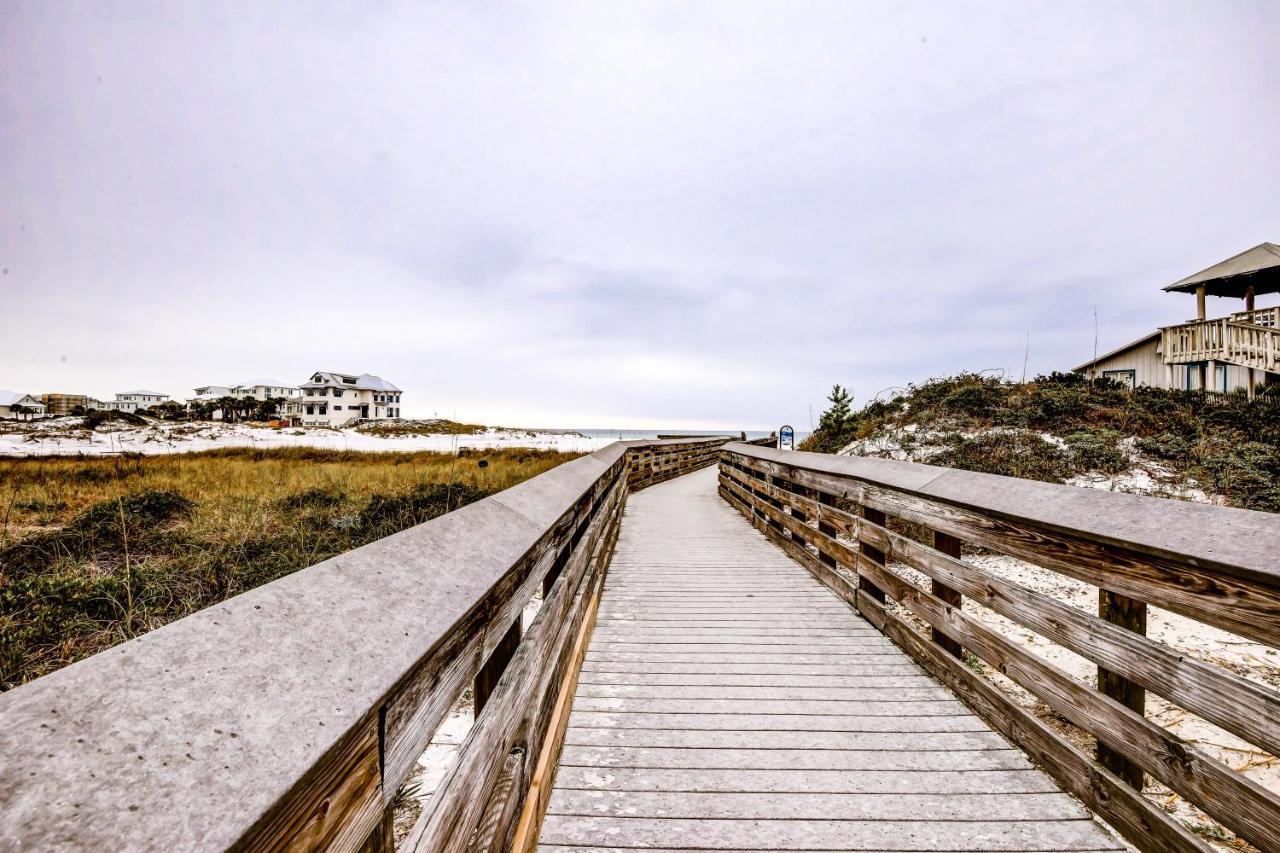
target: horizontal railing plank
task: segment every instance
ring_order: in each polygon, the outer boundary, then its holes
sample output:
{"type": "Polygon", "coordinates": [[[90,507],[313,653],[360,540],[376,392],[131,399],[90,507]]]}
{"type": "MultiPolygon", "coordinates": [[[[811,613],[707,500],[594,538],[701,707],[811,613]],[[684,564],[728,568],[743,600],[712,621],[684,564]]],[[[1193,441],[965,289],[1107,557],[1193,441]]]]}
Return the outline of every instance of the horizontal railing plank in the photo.
{"type": "Polygon", "coordinates": [[[1271,645],[1280,645],[1280,572],[1271,556],[1280,540],[1280,515],[1076,488],[909,463],[772,450],[736,443],[726,447],[759,470],[874,508],[1085,581],[1271,645]],[[1187,535],[1187,526],[1195,525],[1199,537],[1187,535]],[[1079,519],[1080,529],[1062,526],[1079,519]]]}

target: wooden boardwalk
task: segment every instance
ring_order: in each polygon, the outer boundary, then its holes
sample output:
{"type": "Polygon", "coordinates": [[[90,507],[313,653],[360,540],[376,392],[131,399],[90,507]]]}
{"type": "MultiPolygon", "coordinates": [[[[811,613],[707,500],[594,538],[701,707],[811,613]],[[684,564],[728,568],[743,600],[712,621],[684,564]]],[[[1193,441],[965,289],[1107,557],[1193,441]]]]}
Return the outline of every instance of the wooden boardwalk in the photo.
{"type": "Polygon", "coordinates": [[[717,495],[715,467],[651,487],[630,497],[581,676],[540,844],[541,850],[638,849],[933,851],[1093,851],[1122,849],[1083,808],[850,608],[757,531],[717,495]]]}

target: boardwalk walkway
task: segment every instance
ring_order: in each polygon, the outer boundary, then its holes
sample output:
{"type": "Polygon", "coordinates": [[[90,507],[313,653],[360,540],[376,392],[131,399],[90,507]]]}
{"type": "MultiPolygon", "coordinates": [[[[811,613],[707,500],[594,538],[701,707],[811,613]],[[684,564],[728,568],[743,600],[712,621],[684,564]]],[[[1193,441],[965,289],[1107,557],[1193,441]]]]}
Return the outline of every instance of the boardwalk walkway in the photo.
{"type": "Polygon", "coordinates": [[[550,852],[582,848],[762,850],[955,851],[1089,851],[1121,849],[1079,805],[846,605],[747,523],[716,493],[716,471],[713,467],[647,489],[630,497],[582,674],[539,848],[550,852]]]}

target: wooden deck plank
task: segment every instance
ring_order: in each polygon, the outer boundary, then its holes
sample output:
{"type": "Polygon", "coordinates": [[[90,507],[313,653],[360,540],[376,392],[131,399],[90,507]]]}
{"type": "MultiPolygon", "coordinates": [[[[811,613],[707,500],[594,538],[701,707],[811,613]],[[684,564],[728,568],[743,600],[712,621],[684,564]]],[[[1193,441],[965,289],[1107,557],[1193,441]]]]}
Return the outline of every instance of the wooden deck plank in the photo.
{"type": "Polygon", "coordinates": [[[882,635],[744,520],[716,494],[715,471],[711,469],[655,485],[630,497],[594,631],[580,676],[539,849],[571,851],[690,849],[713,850],[1010,851],[1093,851],[1122,849],[1077,803],[882,635]]]}
{"type": "Polygon", "coordinates": [[[568,745],[562,751],[560,766],[619,767],[666,769],[787,769],[818,770],[894,770],[924,772],[944,770],[1002,770],[1031,768],[1022,752],[1014,749],[963,751],[923,751],[812,749],[695,749],[648,747],[597,747],[568,745]]]}
{"type": "Polygon", "coordinates": [[[723,730],[652,728],[623,728],[571,725],[567,732],[565,744],[576,746],[614,746],[679,748],[707,750],[751,749],[892,751],[921,750],[950,751],[1009,750],[1009,743],[997,734],[989,731],[934,733],[925,738],[914,732],[889,732],[802,730],[787,729],[771,731],[766,735],[754,730],[723,730]]]}
{"type": "Polygon", "coordinates": [[[611,844],[634,848],[659,847],[676,838],[692,848],[715,850],[775,850],[781,848],[801,850],[996,851],[1099,850],[1099,828],[1090,820],[1013,821],[996,819],[968,822],[948,821],[751,820],[571,816],[548,814],[540,837],[548,844],[588,845],[611,844]]]}
{"type": "Polygon", "coordinates": [[[838,715],[811,715],[721,714],[710,713],[682,714],[597,712],[574,710],[569,725],[584,727],[658,729],[668,728],[689,731],[707,731],[730,730],[745,732],[864,732],[927,733],[989,731],[984,723],[970,715],[914,717],[838,715]]]}
{"type": "Polygon", "coordinates": [[[726,793],[560,789],[554,793],[548,808],[549,814],[630,816],[653,818],[685,818],[825,820],[837,815],[841,820],[882,821],[918,820],[924,814],[935,820],[983,821],[998,813],[1011,820],[1076,820],[1089,817],[1081,805],[1069,797],[1058,792],[983,794],[918,794],[726,793]]]}

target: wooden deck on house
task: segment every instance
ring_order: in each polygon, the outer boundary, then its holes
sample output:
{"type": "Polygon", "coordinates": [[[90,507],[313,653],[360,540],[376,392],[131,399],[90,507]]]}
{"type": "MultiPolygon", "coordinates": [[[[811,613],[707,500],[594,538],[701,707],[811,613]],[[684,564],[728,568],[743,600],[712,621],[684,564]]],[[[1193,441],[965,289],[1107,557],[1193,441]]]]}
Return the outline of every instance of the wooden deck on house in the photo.
{"type": "Polygon", "coordinates": [[[764,536],[717,494],[717,469],[711,467],[651,487],[630,497],[582,671],[540,841],[540,850],[645,849],[931,851],[1094,851],[1123,849],[1081,806],[831,591],[764,536]]]}

